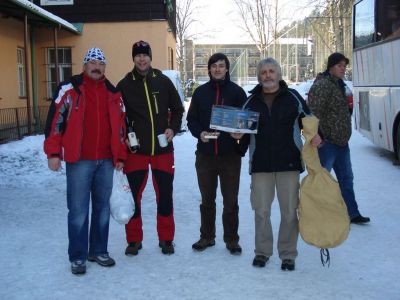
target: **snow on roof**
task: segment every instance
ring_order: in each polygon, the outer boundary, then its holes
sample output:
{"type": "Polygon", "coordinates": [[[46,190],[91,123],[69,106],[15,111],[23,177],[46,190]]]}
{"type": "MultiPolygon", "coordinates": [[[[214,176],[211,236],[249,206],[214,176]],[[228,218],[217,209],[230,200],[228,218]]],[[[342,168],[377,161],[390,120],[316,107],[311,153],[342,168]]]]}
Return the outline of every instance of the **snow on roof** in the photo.
{"type": "Polygon", "coordinates": [[[74,25],[63,19],[45,10],[31,2],[27,0],[9,0],[12,2],[26,9],[27,9],[35,14],[55,23],[56,23],[73,32],[78,34],[82,33],[74,25]]]}

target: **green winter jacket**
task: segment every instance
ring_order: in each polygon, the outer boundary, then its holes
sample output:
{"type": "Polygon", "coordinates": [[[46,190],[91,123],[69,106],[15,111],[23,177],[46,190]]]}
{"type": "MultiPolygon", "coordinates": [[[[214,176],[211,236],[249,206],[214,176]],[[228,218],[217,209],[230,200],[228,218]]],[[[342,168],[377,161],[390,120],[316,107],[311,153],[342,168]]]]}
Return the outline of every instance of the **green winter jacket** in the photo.
{"type": "Polygon", "coordinates": [[[351,134],[351,116],[345,94],[339,83],[339,79],[325,74],[319,74],[310,89],[308,95],[308,105],[313,114],[319,119],[319,132],[325,142],[326,141],[341,146],[345,146],[349,141],[351,134]]]}

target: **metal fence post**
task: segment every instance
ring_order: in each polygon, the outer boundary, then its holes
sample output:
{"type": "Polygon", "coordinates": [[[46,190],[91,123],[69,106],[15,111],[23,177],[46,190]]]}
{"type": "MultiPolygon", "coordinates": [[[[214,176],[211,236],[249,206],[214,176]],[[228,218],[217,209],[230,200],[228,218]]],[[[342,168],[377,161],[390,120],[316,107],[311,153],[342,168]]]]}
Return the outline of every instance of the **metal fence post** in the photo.
{"type": "Polygon", "coordinates": [[[21,139],[22,138],[21,133],[20,124],[19,119],[18,108],[15,109],[16,115],[17,131],[18,135],[18,139],[21,139]]]}

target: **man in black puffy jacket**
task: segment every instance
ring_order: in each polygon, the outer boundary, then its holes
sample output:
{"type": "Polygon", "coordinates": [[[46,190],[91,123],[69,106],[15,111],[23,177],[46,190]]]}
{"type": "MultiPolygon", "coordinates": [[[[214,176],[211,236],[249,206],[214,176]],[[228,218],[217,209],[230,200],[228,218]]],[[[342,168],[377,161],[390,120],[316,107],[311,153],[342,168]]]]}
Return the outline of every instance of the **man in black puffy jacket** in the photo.
{"type": "MultiPolygon", "coordinates": [[[[302,144],[301,135],[301,118],[310,113],[306,104],[297,91],[288,88],[287,84],[282,79],[281,67],[278,62],[271,58],[260,60],[257,67],[257,73],[259,84],[251,91],[251,95],[244,107],[260,113],[257,135],[246,135],[241,142],[250,142],[249,151],[251,182],[251,202],[255,215],[255,257],[253,261],[253,266],[260,267],[265,267],[266,263],[273,254],[273,234],[270,217],[271,213],[271,207],[276,191],[280,209],[281,220],[279,229],[278,246],[279,257],[282,261],[281,269],[291,271],[295,270],[295,260],[298,254],[297,250],[298,228],[297,210],[299,199],[299,175],[303,170],[301,155],[302,144]]],[[[317,146],[321,140],[317,134],[311,141],[312,146],[317,146]]]]}
{"type": "Polygon", "coordinates": [[[200,206],[201,219],[200,240],[192,245],[193,250],[202,251],[211,246],[215,245],[216,193],[219,177],[223,199],[223,215],[224,241],[231,254],[240,254],[242,250],[239,243],[238,227],[239,223],[238,216],[238,196],[242,153],[238,151],[236,135],[221,131],[216,139],[209,138],[211,132],[210,123],[212,105],[242,107],[246,99],[246,95],[243,89],[231,81],[229,75],[229,60],[223,53],[216,53],[209,58],[208,66],[210,81],[197,88],[193,95],[187,117],[188,127],[193,136],[198,139],[195,164],[200,192],[202,198],[200,206]]]}

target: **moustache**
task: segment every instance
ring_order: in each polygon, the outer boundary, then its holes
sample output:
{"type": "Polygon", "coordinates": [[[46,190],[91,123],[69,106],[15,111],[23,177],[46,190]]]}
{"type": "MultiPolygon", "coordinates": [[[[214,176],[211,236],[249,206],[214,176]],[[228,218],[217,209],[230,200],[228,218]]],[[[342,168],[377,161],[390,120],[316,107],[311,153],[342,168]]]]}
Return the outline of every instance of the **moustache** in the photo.
{"type": "Polygon", "coordinates": [[[90,72],[92,73],[96,73],[100,75],[101,75],[101,71],[99,69],[95,69],[90,72]]]}

